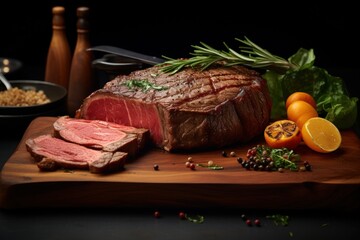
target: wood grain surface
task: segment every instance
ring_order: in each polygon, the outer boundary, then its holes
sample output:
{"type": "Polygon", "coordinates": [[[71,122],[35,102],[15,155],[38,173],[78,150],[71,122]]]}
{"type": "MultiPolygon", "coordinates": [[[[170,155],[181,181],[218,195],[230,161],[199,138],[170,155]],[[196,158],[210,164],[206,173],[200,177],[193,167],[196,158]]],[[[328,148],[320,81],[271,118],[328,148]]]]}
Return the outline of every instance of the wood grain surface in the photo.
{"type": "Polygon", "coordinates": [[[63,207],[71,208],[88,207],[167,207],[190,208],[213,207],[236,208],[287,209],[335,208],[358,209],[360,205],[360,140],[353,131],[342,131],[343,140],[340,148],[335,152],[326,154],[316,153],[302,144],[295,151],[301,155],[302,160],[307,160],[312,166],[312,171],[302,172],[283,171],[283,173],[246,170],[237,162],[236,157],[223,157],[221,153],[224,149],[228,153],[234,151],[238,157],[245,158],[247,149],[257,144],[263,144],[262,137],[247,144],[241,144],[223,149],[216,149],[209,151],[178,153],[169,153],[158,149],[152,148],[145,151],[137,158],[126,163],[124,170],[115,173],[103,175],[95,174],[85,170],[58,170],[54,172],[41,172],[26,149],[25,142],[28,138],[53,132],[52,123],[57,119],[53,117],[39,117],[30,124],[15,152],[4,165],[1,174],[0,191],[0,207],[5,208],[21,208],[38,207],[42,208],[63,207]],[[210,160],[219,165],[224,166],[224,170],[211,170],[206,168],[198,167],[194,170],[184,167],[188,157],[192,157],[195,163],[201,163],[205,164],[210,160]],[[158,172],[153,169],[154,163],[159,166],[158,172]]]}

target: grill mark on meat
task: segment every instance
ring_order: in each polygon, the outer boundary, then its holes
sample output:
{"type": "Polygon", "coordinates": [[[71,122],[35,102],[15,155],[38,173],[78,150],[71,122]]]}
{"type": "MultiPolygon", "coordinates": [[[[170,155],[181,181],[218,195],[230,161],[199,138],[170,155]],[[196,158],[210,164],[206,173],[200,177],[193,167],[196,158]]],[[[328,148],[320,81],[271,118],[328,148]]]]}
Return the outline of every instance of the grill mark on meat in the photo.
{"type": "MultiPolygon", "coordinates": [[[[235,88],[237,89],[243,86],[247,86],[248,82],[253,79],[248,77],[244,77],[240,80],[244,83],[241,85],[237,82],[234,81],[240,79],[234,75],[224,75],[226,74],[221,75],[213,76],[213,78],[218,76],[227,77],[226,80],[218,79],[214,80],[214,79],[210,80],[205,77],[195,80],[201,82],[202,79],[210,82],[206,85],[210,87],[209,91],[204,91],[204,85],[199,86],[195,86],[189,93],[185,94],[182,92],[178,92],[178,94],[170,94],[170,96],[165,96],[162,98],[156,98],[161,104],[170,105],[173,107],[178,107],[187,103],[187,102],[191,102],[196,100],[201,99],[205,96],[209,96],[209,94],[214,95],[214,96],[218,94],[223,91],[227,91],[231,88],[235,88]],[[235,82],[233,84],[226,84],[227,82],[235,82]],[[197,93],[199,94],[192,94],[197,93]],[[198,92],[201,91],[201,93],[198,92]]],[[[171,85],[169,83],[170,90],[171,92],[172,87],[177,84],[171,85]]],[[[132,121],[130,121],[129,125],[133,125],[132,121]]],[[[154,96],[155,91],[153,90],[152,96],[154,96]]],[[[128,106],[126,108],[127,112],[129,112],[128,106]]],[[[133,91],[140,91],[138,90],[130,90],[133,91]]],[[[115,84],[112,85],[115,87],[115,84]]]]}
{"type": "MultiPolygon", "coordinates": [[[[194,83],[199,82],[203,82],[204,79],[209,82],[208,86],[210,87],[211,91],[207,92],[202,92],[204,93],[196,97],[198,98],[210,93],[208,92],[214,93],[214,94],[228,87],[239,86],[239,81],[233,85],[226,85],[226,82],[229,82],[241,79],[246,86],[250,79],[254,78],[254,74],[248,77],[246,76],[240,76],[236,74],[243,72],[239,71],[236,71],[233,73],[226,72],[214,73],[210,72],[212,80],[214,81],[210,81],[209,76],[205,75],[201,76],[201,75],[196,78],[192,77],[189,77],[182,83],[187,85],[182,86],[181,89],[196,89],[197,85],[193,85],[194,83]],[[223,87],[215,86],[220,83],[223,87]],[[216,81],[214,79],[220,79],[216,81]]],[[[113,89],[122,86],[121,92],[125,95],[129,95],[129,97],[137,97],[135,96],[139,91],[141,94],[142,90],[136,89],[129,89],[125,87],[122,83],[130,79],[126,76],[120,76],[115,78],[113,82],[108,83],[105,87],[107,89],[113,89]]],[[[168,87],[171,89],[179,84],[178,80],[174,81],[166,81],[168,82],[160,81],[159,83],[159,78],[151,78],[151,81],[148,82],[152,82],[157,85],[160,85],[168,87]]],[[[157,97],[162,91],[149,90],[147,96],[146,100],[152,101],[155,100],[161,101],[161,98],[157,97]]],[[[182,101],[185,101],[190,98],[185,97],[182,101]]],[[[170,80],[174,78],[173,76],[168,77],[170,80]]],[[[178,93],[184,97],[183,92],[178,93]]],[[[203,87],[203,84],[197,87],[203,87]]],[[[167,78],[162,77],[163,80],[167,78]]],[[[190,76],[194,75],[194,73],[190,75],[190,76]]],[[[260,77],[256,76],[258,78],[260,77]]]]}
{"type": "Polygon", "coordinates": [[[217,78],[211,74],[211,71],[209,75],[210,77],[208,78],[209,84],[210,88],[211,86],[211,91],[214,93],[216,93],[215,81],[217,78]]]}

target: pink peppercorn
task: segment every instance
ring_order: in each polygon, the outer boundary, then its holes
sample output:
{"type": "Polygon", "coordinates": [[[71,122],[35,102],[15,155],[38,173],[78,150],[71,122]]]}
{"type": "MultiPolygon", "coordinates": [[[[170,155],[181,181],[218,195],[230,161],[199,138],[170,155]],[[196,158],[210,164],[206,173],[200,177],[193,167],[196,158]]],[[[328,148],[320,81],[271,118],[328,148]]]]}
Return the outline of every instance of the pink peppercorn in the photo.
{"type": "Polygon", "coordinates": [[[186,219],[186,214],[183,212],[179,212],[179,218],[183,220],[184,219],[186,219]]]}
{"type": "Polygon", "coordinates": [[[159,211],[155,211],[154,213],[154,217],[157,218],[161,217],[160,216],[160,212],[159,211]]]}

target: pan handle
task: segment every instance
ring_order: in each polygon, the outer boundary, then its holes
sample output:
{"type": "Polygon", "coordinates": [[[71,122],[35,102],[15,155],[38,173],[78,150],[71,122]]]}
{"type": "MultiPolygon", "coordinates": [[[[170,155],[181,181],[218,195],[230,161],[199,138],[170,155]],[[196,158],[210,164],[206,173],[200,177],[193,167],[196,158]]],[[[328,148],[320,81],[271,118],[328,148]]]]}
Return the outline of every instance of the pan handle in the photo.
{"type": "Polygon", "coordinates": [[[121,57],[117,56],[113,54],[107,54],[100,58],[96,59],[92,61],[92,66],[99,70],[102,70],[108,72],[127,72],[135,70],[140,69],[144,66],[142,63],[129,58],[121,57]]]}
{"type": "Polygon", "coordinates": [[[113,54],[130,59],[132,59],[151,65],[156,65],[164,62],[165,60],[164,59],[139,53],[124,49],[112,46],[103,45],[101,46],[97,46],[90,48],[86,49],[89,51],[100,51],[113,54]]]}

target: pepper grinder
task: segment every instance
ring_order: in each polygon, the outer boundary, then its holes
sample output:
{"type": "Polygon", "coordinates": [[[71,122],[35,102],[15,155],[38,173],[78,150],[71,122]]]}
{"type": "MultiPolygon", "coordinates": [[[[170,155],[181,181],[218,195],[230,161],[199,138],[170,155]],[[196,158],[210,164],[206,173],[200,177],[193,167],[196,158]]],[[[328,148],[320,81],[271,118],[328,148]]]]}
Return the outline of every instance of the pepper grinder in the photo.
{"type": "Polygon", "coordinates": [[[69,75],[71,62],[71,53],[65,29],[65,21],[64,16],[65,8],[61,6],[56,6],[52,8],[53,19],[52,17],[52,27],[53,31],[47,57],[45,73],[45,81],[54,83],[62,86],[68,90],[69,75]]]}
{"type": "Polygon", "coordinates": [[[72,60],[70,72],[68,92],[67,107],[69,117],[70,116],[75,116],[76,110],[79,109],[84,99],[89,95],[95,90],[97,85],[95,79],[94,69],[92,68],[92,64],[93,56],[91,51],[87,51],[88,48],[90,48],[89,33],[89,23],[88,19],[89,13],[89,7],[78,7],[77,10],[77,40],[72,60]]]}

